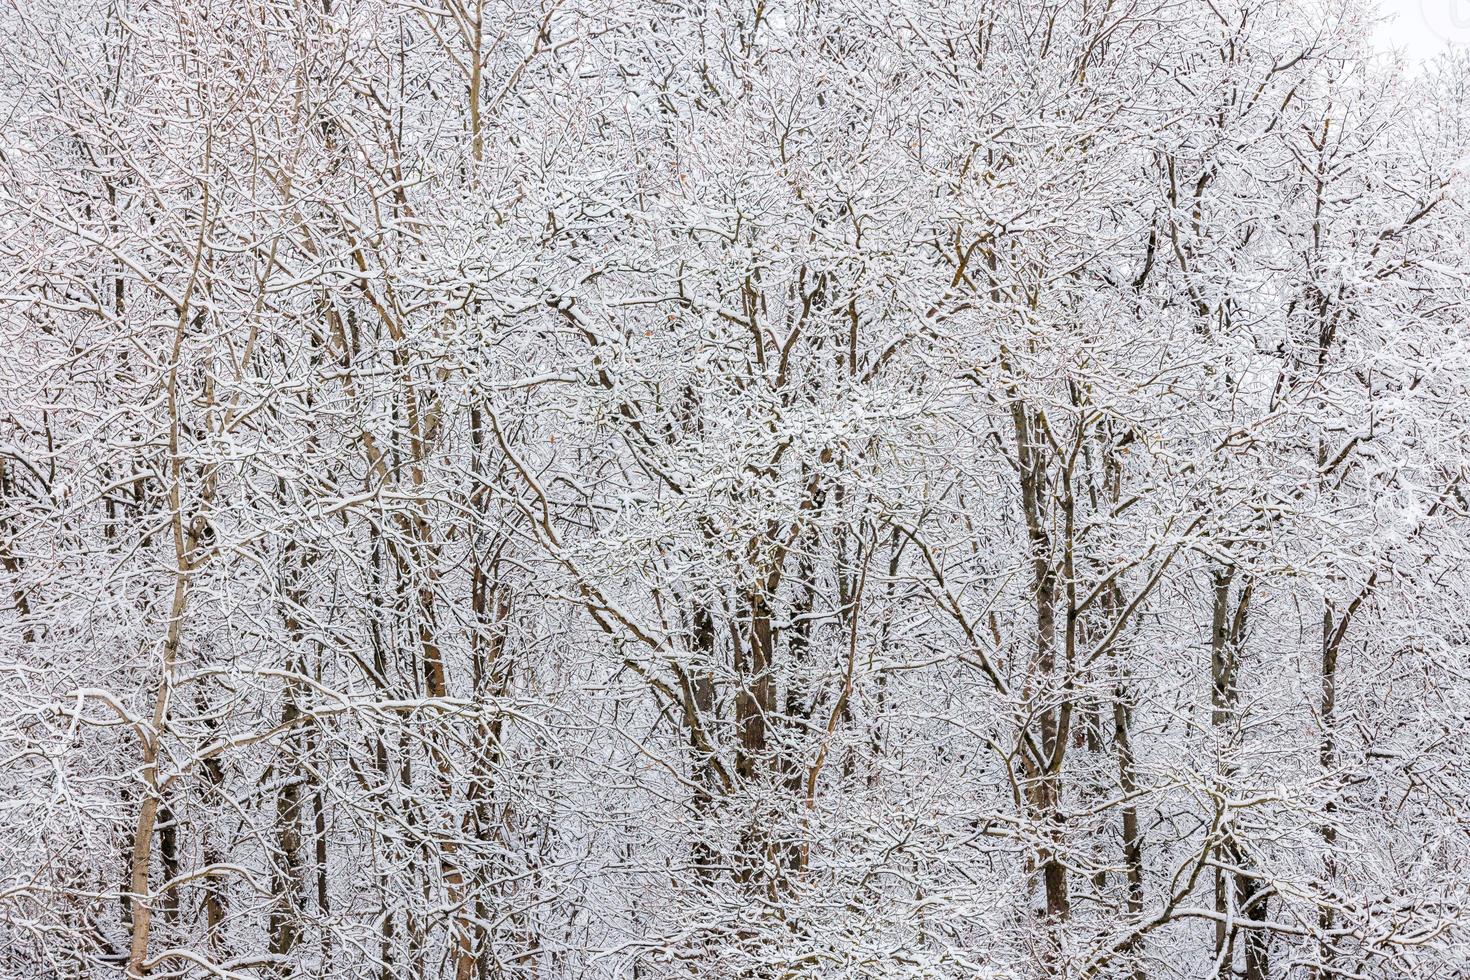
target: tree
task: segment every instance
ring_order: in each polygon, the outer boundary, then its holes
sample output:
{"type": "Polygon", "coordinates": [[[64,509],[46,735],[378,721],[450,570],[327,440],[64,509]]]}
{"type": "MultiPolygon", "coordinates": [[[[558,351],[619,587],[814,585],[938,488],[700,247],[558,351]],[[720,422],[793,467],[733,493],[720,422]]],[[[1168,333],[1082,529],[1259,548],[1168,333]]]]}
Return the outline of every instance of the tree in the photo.
{"type": "Polygon", "coordinates": [[[1442,977],[1464,966],[1465,917],[1466,526],[1465,152],[1466,62],[1451,56],[1414,73],[1368,45],[1371,11],[1356,4],[962,3],[267,0],[66,0],[4,6],[0,66],[0,761],[0,972],[19,976],[488,977],[1442,977]]]}

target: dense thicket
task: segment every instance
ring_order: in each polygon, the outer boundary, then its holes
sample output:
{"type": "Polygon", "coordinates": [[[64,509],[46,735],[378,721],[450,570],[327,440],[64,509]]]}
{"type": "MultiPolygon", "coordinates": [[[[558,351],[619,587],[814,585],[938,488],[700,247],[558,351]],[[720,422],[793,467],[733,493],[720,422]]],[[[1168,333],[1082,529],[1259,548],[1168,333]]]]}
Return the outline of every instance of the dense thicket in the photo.
{"type": "Polygon", "coordinates": [[[1451,60],[1411,73],[1367,47],[1368,10],[1273,0],[650,0],[11,0],[0,17],[0,973],[8,977],[617,978],[691,977],[1450,978],[1470,971],[1470,655],[1466,474],[1470,451],[1466,65],[1451,60]]]}

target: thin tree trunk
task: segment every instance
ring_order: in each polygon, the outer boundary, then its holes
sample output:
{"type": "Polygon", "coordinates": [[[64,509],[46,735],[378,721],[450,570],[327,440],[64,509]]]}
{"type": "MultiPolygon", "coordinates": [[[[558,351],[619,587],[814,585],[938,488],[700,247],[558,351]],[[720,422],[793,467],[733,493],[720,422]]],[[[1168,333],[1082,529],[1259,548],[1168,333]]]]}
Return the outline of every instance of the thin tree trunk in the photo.
{"type": "MultiPolygon", "coordinates": [[[[1231,589],[1237,572],[1233,567],[1217,569],[1213,577],[1213,600],[1210,644],[1212,723],[1216,754],[1217,792],[1222,798],[1228,795],[1237,770],[1233,758],[1240,737],[1239,700],[1240,660],[1253,586],[1250,582],[1236,592],[1231,589]]],[[[1214,869],[1215,935],[1215,952],[1221,980],[1228,980],[1234,973],[1234,949],[1238,929],[1227,928],[1232,896],[1237,897],[1235,915],[1243,916],[1237,896],[1247,895],[1255,901],[1255,881],[1245,872],[1229,872],[1218,866],[1214,869]]],[[[1250,859],[1231,830],[1227,830],[1216,848],[1216,861],[1245,869],[1250,859]]]]}
{"type": "MultiPolygon", "coordinates": [[[[161,650],[158,679],[149,727],[141,734],[143,796],[136,821],[130,857],[130,884],[132,932],[128,964],[129,977],[145,977],[153,907],[150,878],[155,824],[162,799],[159,760],[162,739],[167,735],[174,676],[181,648],[195,555],[199,544],[196,535],[199,523],[184,516],[181,398],[179,388],[179,366],[191,313],[191,303],[203,260],[211,205],[208,182],[204,184],[200,207],[201,218],[189,278],[181,300],[168,364],[167,383],[169,502],[174,564],[172,593],[161,650]]],[[[210,145],[206,139],[204,170],[209,171],[210,145]]]]}

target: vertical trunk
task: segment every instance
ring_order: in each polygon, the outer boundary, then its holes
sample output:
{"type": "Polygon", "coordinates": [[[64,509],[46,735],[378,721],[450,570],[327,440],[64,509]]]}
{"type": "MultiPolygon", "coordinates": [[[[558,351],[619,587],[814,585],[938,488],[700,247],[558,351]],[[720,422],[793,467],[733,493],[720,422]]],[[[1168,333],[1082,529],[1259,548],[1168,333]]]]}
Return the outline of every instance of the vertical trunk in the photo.
{"type": "MultiPolygon", "coordinates": [[[[1120,679],[1113,698],[1113,730],[1119,776],[1119,786],[1126,800],[1121,809],[1122,836],[1127,890],[1126,908],[1132,921],[1140,921],[1144,906],[1144,875],[1143,842],[1137,806],[1132,797],[1139,791],[1132,741],[1132,714],[1130,702],[1131,695],[1125,680],[1120,679]]],[[[1139,941],[1136,937],[1129,945],[1126,952],[1136,955],[1139,951],[1139,941]]],[[[1133,980],[1142,980],[1142,967],[1136,967],[1133,980]]]]}
{"type": "MultiPolygon", "coordinates": [[[[204,879],[202,884],[207,946],[217,959],[228,959],[228,954],[223,929],[227,908],[226,899],[221,877],[211,876],[204,879]]],[[[212,756],[202,763],[207,787],[207,798],[212,802],[223,801],[225,784],[224,767],[218,756],[212,756]]],[[[207,824],[201,829],[205,865],[223,864],[226,858],[217,844],[212,827],[207,824]]],[[[217,737],[218,723],[209,710],[203,691],[196,692],[195,712],[204,719],[212,741],[217,737]]]]}
{"type": "Polygon", "coordinates": [[[470,65],[468,84],[468,97],[471,137],[471,146],[473,161],[478,164],[483,160],[483,141],[481,116],[482,78],[484,61],[483,46],[483,20],[484,14],[482,2],[474,0],[474,12],[471,16],[470,65]]]}
{"type": "MultiPolygon", "coordinates": [[[[869,668],[873,666],[873,657],[886,654],[892,633],[893,617],[893,601],[903,549],[906,543],[901,537],[899,530],[895,528],[891,534],[883,606],[884,614],[877,639],[869,656],[869,668]]],[[[883,727],[881,723],[887,701],[889,673],[883,670],[877,674],[873,713],[874,717],[869,743],[874,763],[869,774],[869,787],[876,785],[880,769],[876,763],[883,753],[883,727]]]]}
{"type": "MultiPolygon", "coordinates": [[[[1233,567],[1217,569],[1214,575],[1211,633],[1212,721],[1216,754],[1217,794],[1225,799],[1237,771],[1233,755],[1238,746],[1240,723],[1238,712],[1240,660],[1253,585],[1250,581],[1237,591],[1231,590],[1236,572],[1233,567]]],[[[1231,872],[1217,866],[1214,871],[1214,896],[1217,918],[1215,926],[1215,954],[1222,980],[1226,980],[1234,974],[1234,950],[1239,927],[1227,929],[1225,918],[1230,917],[1232,897],[1235,900],[1234,918],[1249,918],[1247,906],[1259,906],[1267,899],[1262,884],[1249,873],[1250,856],[1231,830],[1227,830],[1216,848],[1216,861],[1242,870],[1231,872]]],[[[1264,965],[1266,934],[1251,930],[1247,940],[1247,958],[1264,965]]]]}
{"type": "MultiPolygon", "coordinates": [[[[168,729],[174,676],[183,640],[183,627],[188,605],[195,558],[199,543],[195,536],[199,523],[184,516],[184,473],[181,434],[182,427],[179,370],[193,293],[199,278],[211,206],[208,182],[204,183],[200,207],[201,219],[194,251],[192,268],[178,309],[166,380],[166,403],[168,422],[167,468],[169,479],[169,519],[173,548],[173,587],[161,650],[157,684],[149,727],[141,736],[143,796],[135,825],[130,860],[131,937],[127,972],[130,977],[146,977],[153,901],[150,882],[154,830],[161,798],[160,748],[168,729]]],[[[204,171],[209,169],[209,145],[206,141],[204,171]]]]}
{"type": "MultiPolygon", "coordinates": [[[[479,551],[474,555],[471,579],[471,602],[475,618],[471,646],[472,683],[477,703],[496,702],[508,694],[512,670],[506,658],[510,611],[509,593],[499,578],[497,551],[488,563],[479,551]]],[[[474,750],[467,796],[469,806],[464,819],[467,837],[480,843],[499,836],[499,823],[495,817],[493,791],[501,757],[505,715],[497,710],[489,720],[482,719],[476,723],[474,750]]],[[[489,936],[483,924],[494,917],[483,888],[475,894],[473,927],[461,923],[455,960],[456,980],[466,980],[477,972],[481,977],[490,977],[489,936]]],[[[482,874],[490,870],[481,862],[482,874]]]]}
{"type": "MultiPolygon", "coordinates": [[[[304,619],[311,599],[305,583],[316,554],[293,539],[287,542],[282,555],[284,588],[282,618],[291,652],[285,665],[290,674],[284,684],[281,723],[284,733],[282,755],[275,772],[283,784],[276,801],[275,823],[276,851],[272,865],[272,904],[269,919],[269,949],[283,960],[281,969],[303,937],[301,914],[306,903],[306,860],[303,827],[306,816],[306,783],[312,782],[313,819],[318,825],[313,835],[317,909],[318,916],[326,912],[324,815],[322,811],[321,788],[310,774],[311,766],[306,763],[313,743],[308,732],[303,731],[308,638],[304,619]]],[[[312,455],[317,440],[313,434],[306,440],[306,455],[312,455]]],[[[287,498],[286,481],[278,479],[277,490],[282,500],[287,498]]],[[[319,349],[314,348],[310,359],[314,369],[320,365],[319,349]]],[[[305,406],[309,413],[315,405],[311,392],[306,392],[305,406]]]]}
{"type": "MultiPolygon", "coordinates": [[[[272,897],[268,931],[270,953],[283,959],[280,972],[287,973],[284,961],[294,950],[301,936],[299,913],[304,873],[301,826],[303,776],[300,770],[302,701],[301,682],[297,676],[304,668],[302,649],[305,639],[304,627],[298,616],[299,604],[305,597],[299,585],[301,567],[289,567],[286,573],[292,583],[287,589],[284,621],[293,652],[286,666],[293,675],[285,681],[280,724],[284,732],[282,757],[276,768],[276,777],[282,784],[277,794],[274,820],[275,840],[271,879],[272,897]]],[[[293,542],[287,545],[285,560],[290,563],[298,551],[293,542]]]]}
{"type": "Polygon", "coordinates": [[[755,782],[763,773],[763,763],[768,761],[768,727],[774,715],[774,684],[771,674],[775,637],[770,600],[765,588],[766,583],[762,582],[747,596],[748,632],[745,643],[737,649],[736,669],[740,686],[736,696],[735,712],[738,740],[736,759],[736,771],[743,780],[755,782]]]}
{"type": "MultiPolygon", "coordinates": [[[[737,729],[736,770],[738,778],[748,786],[764,782],[772,765],[770,750],[770,727],[775,717],[775,686],[772,672],[776,634],[767,586],[769,582],[763,580],[748,594],[747,605],[749,626],[745,644],[736,646],[736,667],[739,686],[735,702],[735,717],[737,729]]],[[[769,890],[776,887],[775,881],[767,878],[765,870],[775,865],[768,814],[756,814],[743,835],[740,858],[742,880],[750,884],[764,881],[769,890]]]]}
{"type": "Polygon", "coordinates": [[[36,639],[28,592],[22,580],[22,563],[14,548],[15,529],[7,508],[8,502],[16,495],[5,459],[0,456],[0,566],[12,579],[11,594],[17,617],[21,625],[21,636],[24,643],[33,644],[36,639]]]}
{"type": "MultiPolygon", "coordinates": [[[[272,903],[269,918],[269,950],[275,956],[285,958],[293,953],[301,934],[298,910],[302,878],[302,845],[300,829],[302,786],[299,774],[291,773],[284,776],[285,784],[277,793],[275,813],[275,854],[272,866],[272,903]]],[[[299,714],[293,691],[288,697],[282,715],[282,725],[294,724],[299,714]]],[[[283,959],[279,972],[284,975],[290,972],[283,959]]]]}
{"type": "MultiPolygon", "coordinates": [[[[696,603],[690,615],[693,664],[690,674],[690,699],[696,716],[691,724],[686,724],[689,736],[694,781],[693,806],[697,819],[706,816],[713,804],[712,791],[716,778],[709,756],[709,748],[700,732],[708,732],[715,708],[715,686],[712,670],[714,660],[716,637],[713,617],[705,603],[696,603]]],[[[697,834],[693,849],[693,863],[699,876],[707,881],[713,877],[716,855],[702,830],[697,834]]]]}
{"type": "MultiPolygon", "coordinates": [[[[1218,795],[1226,792],[1232,770],[1225,758],[1232,738],[1228,730],[1234,693],[1234,659],[1228,636],[1229,608],[1234,569],[1219,569],[1214,574],[1211,631],[1210,635],[1212,728],[1216,761],[1216,788],[1218,795]]],[[[1226,871],[1217,866],[1213,871],[1215,921],[1214,952],[1222,980],[1227,980],[1232,972],[1231,957],[1227,948],[1228,932],[1226,920],[1229,912],[1226,871]]],[[[1224,848],[1217,847],[1217,860],[1224,848]]]]}
{"type": "MultiPolygon", "coordinates": [[[[171,883],[179,876],[181,865],[179,846],[178,823],[174,812],[165,797],[159,808],[159,823],[158,827],[160,867],[164,883],[171,883]]],[[[168,886],[161,890],[159,898],[159,909],[166,922],[176,917],[179,907],[177,886],[168,886]]]]}
{"type": "MultiPolygon", "coordinates": [[[[392,878],[399,889],[397,899],[400,903],[404,937],[402,960],[394,975],[406,971],[415,976],[424,975],[426,933],[424,916],[432,901],[429,891],[429,869],[438,863],[426,830],[423,794],[417,789],[415,763],[419,755],[415,750],[421,743],[406,726],[398,726],[396,749],[398,789],[402,797],[402,820],[406,829],[403,838],[420,852],[407,873],[392,878]],[[417,905],[406,900],[416,891],[420,900],[417,905]]],[[[425,697],[425,659],[415,655],[422,632],[414,624],[411,567],[402,550],[390,540],[386,551],[393,559],[394,629],[391,634],[397,640],[394,649],[400,653],[398,669],[415,699],[425,697]]]]}
{"type": "MultiPolygon", "coordinates": [[[[369,555],[369,594],[378,606],[368,617],[367,628],[373,656],[374,681],[381,690],[387,691],[391,688],[388,643],[384,636],[382,608],[386,604],[384,574],[386,563],[381,535],[375,523],[368,521],[369,555]]],[[[378,942],[379,980],[391,980],[396,971],[392,951],[397,910],[390,904],[388,882],[390,876],[385,867],[380,866],[377,875],[381,905],[377,919],[378,942]]],[[[373,758],[380,785],[386,787],[393,780],[388,742],[379,734],[373,737],[373,758]]],[[[384,822],[384,815],[379,815],[379,822],[384,822]]]]}
{"type": "MultiPolygon", "coordinates": [[[[1269,886],[1253,876],[1241,874],[1236,877],[1236,902],[1237,916],[1257,920],[1269,919],[1269,899],[1272,891],[1269,886]]],[[[1245,980],[1270,980],[1269,945],[1270,933],[1263,929],[1252,929],[1247,932],[1245,938],[1245,980]]],[[[1242,864],[1243,854],[1236,857],[1237,863],[1242,864]]]]}
{"type": "MultiPolygon", "coordinates": [[[[1335,628],[1332,604],[1324,599],[1321,644],[1321,665],[1320,718],[1322,738],[1319,750],[1319,762],[1324,774],[1332,773],[1337,761],[1337,749],[1335,735],[1335,716],[1338,658],[1342,628],[1335,628]]],[[[1337,839],[1335,798],[1329,796],[1323,807],[1324,818],[1321,830],[1323,845],[1323,880],[1326,888],[1332,890],[1338,872],[1336,855],[1337,839]]],[[[1328,901],[1320,906],[1318,925],[1320,940],[1318,969],[1329,976],[1333,952],[1327,935],[1335,924],[1334,910],[1328,901]]]]}
{"type": "MultiPolygon", "coordinates": [[[[316,909],[319,917],[325,920],[330,911],[330,903],[328,881],[328,847],[325,791],[318,776],[309,770],[307,776],[310,793],[316,909]]],[[[324,960],[329,956],[331,932],[321,930],[322,954],[324,960]]],[[[306,751],[309,758],[316,758],[315,741],[308,732],[305,741],[306,751]]]]}
{"type": "MultiPolygon", "coordinates": [[[[128,970],[129,977],[145,977],[148,943],[151,924],[151,898],[149,878],[153,833],[158,803],[157,796],[152,794],[154,778],[145,790],[147,794],[141,803],[130,853],[130,918],[132,929],[128,970]]],[[[156,771],[156,747],[151,745],[142,753],[145,771],[156,771]]]]}
{"type": "MultiPolygon", "coordinates": [[[[1071,901],[1066,867],[1056,852],[1056,847],[1065,837],[1065,820],[1061,808],[1062,779],[1061,775],[1066,749],[1066,735],[1059,721],[1060,711],[1054,707],[1041,710],[1041,758],[1028,766],[1029,798],[1033,819],[1040,820],[1046,843],[1039,848],[1038,858],[1045,898],[1045,914],[1048,921],[1056,925],[1069,918],[1071,901]]],[[[1043,689],[1048,688],[1055,674],[1054,632],[1055,628],[1056,581],[1054,572],[1048,564],[1044,571],[1039,568],[1036,594],[1039,682],[1043,689]]]]}
{"type": "MultiPolygon", "coordinates": [[[[1035,611],[1035,664],[1038,688],[1046,698],[1057,676],[1056,639],[1056,614],[1060,590],[1058,571],[1053,558],[1047,506],[1048,482],[1046,461],[1035,431],[1042,421],[1017,398],[1011,404],[1021,493],[1029,543],[1035,611]]],[[[1043,707],[1040,713],[1041,758],[1030,760],[1027,770],[1032,818],[1041,822],[1047,843],[1040,847],[1038,857],[1045,897],[1046,918],[1055,924],[1064,921],[1070,914],[1070,896],[1066,869],[1054,848],[1064,835],[1064,818],[1061,811],[1062,775],[1066,744],[1065,720],[1068,707],[1043,707]]]]}
{"type": "Polygon", "coordinates": [[[161,777],[159,763],[160,743],[169,726],[169,711],[175,670],[182,639],[182,626],[188,603],[189,557],[196,543],[182,525],[176,473],[174,496],[177,569],[167,629],[162,648],[160,669],[150,727],[142,737],[142,760],[143,794],[135,827],[130,855],[130,914],[132,929],[128,968],[129,977],[145,977],[154,900],[150,883],[154,833],[162,800],[161,777]]]}
{"type": "MultiPolygon", "coordinates": [[[[797,572],[797,595],[791,607],[790,625],[787,631],[786,656],[789,662],[783,719],[788,737],[794,741],[810,729],[812,692],[805,681],[810,671],[812,618],[816,603],[815,569],[810,550],[803,551],[797,572]]],[[[803,798],[808,769],[801,764],[796,745],[787,743],[777,762],[791,800],[803,798]]],[[[809,851],[804,839],[806,834],[793,831],[792,837],[780,844],[778,858],[783,870],[799,873],[804,870],[809,851]]],[[[815,534],[811,534],[807,543],[815,546],[815,534]]]]}
{"type": "MultiPolygon", "coordinates": [[[[1130,926],[1141,926],[1145,899],[1144,880],[1144,847],[1136,797],[1140,787],[1133,743],[1133,701],[1127,644],[1119,639],[1112,644],[1109,655],[1112,667],[1111,730],[1118,784],[1123,800],[1119,808],[1126,905],[1130,926]]],[[[1114,511],[1120,503],[1123,470],[1118,451],[1119,437],[1111,425],[1104,423],[1099,425],[1097,480],[1088,486],[1093,512],[1106,513],[1114,511]]],[[[1100,599],[1100,618],[1105,631],[1127,614],[1127,605],[1119,580],[1113,579],[1106,584],[1100,599]]],[[[1140,958],[1143,951],[1143,936],[1135,933],[1121,950],[1132,963],[1131,980],[1144,980],[1145,972],[1140,958]]],[[[1101,717],[1096,723],[1100,728],[1106,725],[1101,717]]],[[[1094,457],[1088,452],[1089,466],[1094,457]]]]}
{"type": "MultiPolygon", "coordinates": [[[[425,693],[431,698],[443,699],[449,696],[446,670],[438,640],[436,570],[438,548],[432,542],[432,532],[425,517],[418,512],[409,519],[416,540],[407,553],[400,552],[400,579],[405,582],[417,581],[415,615],[425,693]]],[[[457,910],[453,920],[454,972],[456,980],[470,980],[475,968],[474,925],[468,920],[463,860],[458,843],[452,837],[438,840],[438,864],[450,907],[457,910]]],[[[447,804],[455,794],[456,781],[452,758],[448,749],[431,749],[437,760],[438,788],[447,804]]],[[[416,488],[420,482],[416,465],[414,481],[416,488]]],[[[423,949],[424,941],[421,936],[416,945],[423,949]]],[[[426,907],[431,902],[426,895],[426,907]]]]}

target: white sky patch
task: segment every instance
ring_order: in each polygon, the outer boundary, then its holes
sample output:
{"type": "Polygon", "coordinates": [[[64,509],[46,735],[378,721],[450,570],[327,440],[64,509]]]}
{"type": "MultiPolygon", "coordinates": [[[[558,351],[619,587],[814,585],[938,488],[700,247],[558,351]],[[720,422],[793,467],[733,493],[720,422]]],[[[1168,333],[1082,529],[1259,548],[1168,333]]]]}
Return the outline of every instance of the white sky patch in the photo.
{"type": "Polygon", "coordinates": [[[1470,45],[1470,0],[1380,0],[1380,10],[1389,19],[1378,28],[1379,41],[1386,48],[1401,49],[1410,59],[1421,60],[1431,58],[1451,45],[1461,46],[1470,45]]]}

